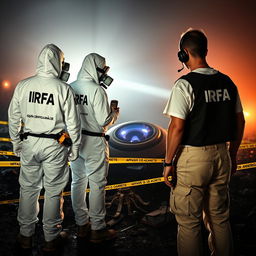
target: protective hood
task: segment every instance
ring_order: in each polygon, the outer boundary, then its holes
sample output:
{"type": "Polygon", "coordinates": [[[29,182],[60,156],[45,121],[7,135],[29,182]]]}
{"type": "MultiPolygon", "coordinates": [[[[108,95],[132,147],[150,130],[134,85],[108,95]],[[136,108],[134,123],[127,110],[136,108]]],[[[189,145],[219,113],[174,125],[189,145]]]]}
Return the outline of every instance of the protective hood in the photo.
{"type": "Polygon", "coordinates": [[[87,55],[84,60],[81,68],[78,74],[77,79],[78,80],[92,80],[96,83],[99,84],[99,80],[97,71],[96,69],[97,67],[102,68],[105,66],[105,58],[96,53],[92,53],[88,55],[87,55]]]}
{"type": "Polygon", "coordinates": [[[36,73],[41,76],[46,77],[59,77],[61,73],[62,69],[62,63],[61,63],[64,56],[63,52],[55,45],[53,44],[47,44],[42,50],[39,55],[37,64],[36,73]]]}

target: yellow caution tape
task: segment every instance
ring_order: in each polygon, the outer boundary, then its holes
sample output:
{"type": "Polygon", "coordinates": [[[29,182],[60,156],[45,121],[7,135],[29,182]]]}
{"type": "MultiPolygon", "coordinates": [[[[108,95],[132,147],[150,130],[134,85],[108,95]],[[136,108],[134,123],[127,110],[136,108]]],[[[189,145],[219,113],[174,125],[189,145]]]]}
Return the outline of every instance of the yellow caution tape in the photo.
{"type": "Polygon", "coordinates": [[[19,199],[14,199],[12,200],[8,200],[0,201],[0,205],[3,204],[7,204],[18,203],[19,201],[19,199]]]}
{"type": "Polygon", "coordinates": [[[0,124],[5,125],[9,124],[8,123],[7,121],[0,121],[0,124]]]}
{"type": "Polygon", "coordinates": [[[0,137],[0,141],[6,141],[10,142],[12,140],[10,138],[6,138],[0,137]]]}
{"type": "Polygon", "coordinates": [[[239,149],[243,149],[256,148],[256,143],[252,143],[250,144],[241,144],[239,148],[239,149]]]}
{"type": "Polygon", "coordinates": [[[14,156],[14,152],[6,151],[0,151],[0,155],[10,155],[14,156]]]}
{"type": "Polygon", "coordinates": [[[242,170],[246,169],[255,168],[256,166],[256,162],[250,162],[252,163],[241,164],[237,165],[237,170],[242,170]]]}
{"type": "MultiPolygon", "coordinates": [[[[20,161],[0,161],[0,167],[20,167],[21,165],[20,166],[20,161]]],[[[68,165],[70,165],[70,164],[68,161],[68,165]]]]}
{"type": "MultiPolygon", "coordinates": [[[[154,178],[143,180],[135,181],[124,183],[117,184],[111,185],[107,185],[105,188],[105,190],[111,190],[123,188],[127,188],[137,186],[145,185],[150,184],[163,182],[165,178],[161,177],[157,177],[159,178],[154,178]]],[[[19,203],[19,199],[15,199],[13,200],[8,200],[0,201],[0,205],[3,204],[19,203]]],[[[72,192],[68,191],[61,194],[64,196],[70,196],[72,192]]],[[[40,196],[39,199],[44,199],[44,196],[40,196]]],[[[86,189],[86,192],[89,192],[90,190],[91,189],[86,189]]],[[[171,176],[170,175],[169,180],[171,180],[171,176]]]]}
{"type": "MultiPolygon", "coordinates": [[[[109,159],[109,163],[112,164],[120,164],[143,163],[158,163],[162,164],[164,160],[164,158],[128,158],[110,157],[109,159]]],[[[20,166],[20,165],[19,161],[0,161],[0,167],[5,167],[20,166]]],[[[0,151],[0,155],[10,155],[15,156],[13,152],[7,151],[0,151]]]]}
{"type": "Polygon", "coordinates": [[[130,158],[114,157],[110,157],[109,159],[109,163],[111,164],[115,164],[132,163],[163,163],[164,158],[130,158]]]}
{"type": "MultiPolygon", "coordinates": [[[[115,164],[134,163],[162,163],[164,159],[162,158],[110,158],[112,159],[108,162],[111,164],[115,164]]],[[[20,161],[0,161],[0,167],[20,167],[20,161]]],[[[242,164],[238,165],[237,169],[239,170],[243,169],[247,169],[256,167],[256,162],[252,162],[250,163],[242,164]]],[[[8,154],[13,155],[14,155],[13,152],[8,152],[8,154]]],[[[6,152],[4,151],[0,151],[0,156],[1,154],[1,152],[6,152]]]]}
{"type": "MultiPolygon", "coordinates": [[[[163,182],[164,181],[164,177],[156,177],[158,178],[154,178],[148,179],[135,181],[123,183],[115,184],[111,185],[107,185],[105,188],[105,190],[112,190],[116,189],[127,188],[137,186],[145,185],[163,182]]],[[[237,166],[237,170],[247,169],[256,167],[256,162],[252,162],[252,163],[241,164],[237,166]]],[[[14,199],[12,200],[8,200],[0,201],[0,205],[3,204],[19,203],[19,199],[14,199]]],[[[68,191],[61,194],[64,196],[70,196],[72,192],[68,191]]],[[[40,196],[39,199],[44,199],[44,196],[40,196]]],[[[90,190],[91,189],[86,189],[86,192],[89,192],[90,190]]],[[[171,180],[171,176],[170,175],[169,180],[171,180]]]]}
{"type": "Polygon", "coordinates": [[[164,180],[164,178],[162,177],[157,177],[159,178],[154,178],[143,180],[135,181],[124,183],[117,184],[111,185],[107,185],[105,188],[105,190],[112,190],[116,189],[125,188],[131,187],[144,185],[156,183],[163,182],[164,180]]]}
{"type": "MultiPolygon", "coordinates": [[[[256,148],[256,143],[247,143],[245,144],[241,144],[239,148],[239,149],[243,149],[256,148]]],[[[1,136],[0,141],[11,141],[11,139],[10,138],[6,138],[2,137],[1,136]]]]}
{"type": "Polygon", "coordinates": [[[0,167],[20,167],[20,161],[0,161],[0,167]]]}
{"type": "MultiPolygon", "coordinates": [[[[137,186],[145,185],[163,182],[165,178],[161,177],[156,177],[158,178],[154,178],[143,180],[141,180],[123,183],[118,184],[108,185],[105,188],[105,190],[112,190],[116,189],[127,188],[137,186]]],[[[256,162],[252,162],[252,163],[241,164],[237,166],[237,170],[247,169],[254,168],[256,167],[256,162]]],[[[19,203],[19,199],[15,199],[13,200],[8,200],[0,201],[0,205],[3,204],[19,203]]],[[[67,192],[63,192],[62,195],[65,196],[70,196],[71,194],[71,192],[69,191],[67,192]]],[[[39,199],[44,199],[44,196],[40,196],[39,199]]],[[[86,189],[86,192],[89,192],[90,190],[91,189],[86,189]]],[[[169,180],[171,180],[171,176],[170,175],[169,180]]]]}

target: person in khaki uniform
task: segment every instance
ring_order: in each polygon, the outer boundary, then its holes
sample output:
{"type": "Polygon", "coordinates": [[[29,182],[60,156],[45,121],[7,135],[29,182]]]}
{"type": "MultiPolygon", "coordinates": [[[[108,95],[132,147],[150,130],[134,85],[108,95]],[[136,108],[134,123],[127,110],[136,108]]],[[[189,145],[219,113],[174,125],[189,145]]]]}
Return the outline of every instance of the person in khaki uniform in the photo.
{"type": "Polygon", "coordinates": [[[229,183],[231,174],[236,171],[236,155],[243,136],[244,126],[244,116],[237,88],[229,77],[214,69],[209,67],[206,61],[207,50],[207,38],[202,31],[190,29],[182,35],[180,42],[180,50],[178,54],[179,59],[191,72],[179,78],[172,89],[171,94],[163,113],[171,118],[168,130],[165,161],[163,174],[166,185],[171,186],[170,209],[175,215],[178,225],[177,246],[178,256],[198,256],[203,255],[201,224],[202,219],[209,232],[208,244],[211,251],[211,255],[226,256],[233,254],[232,234],[229,221],[229,183]],[[168,180],[168,176],[172,176],[172,181],[168,180]]]}

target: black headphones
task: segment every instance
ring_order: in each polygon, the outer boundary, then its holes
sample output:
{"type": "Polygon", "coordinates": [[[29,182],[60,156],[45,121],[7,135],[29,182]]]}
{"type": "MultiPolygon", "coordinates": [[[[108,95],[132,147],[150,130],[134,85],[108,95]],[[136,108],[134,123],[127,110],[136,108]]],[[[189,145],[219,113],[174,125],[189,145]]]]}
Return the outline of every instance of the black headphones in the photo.
{"type": "Polygon", "coordinates": [[[183,68],[182,66],[182,68],[178,70],[178,72],[182,71],[184,68],[184,63],[188,61],[189,60],[189,56],[184,50],[181,46],[183,41],[183,36],[180,41],[180,51],[178,53],[178,57],[179,61],[183,62],[182,63],[183,68]]]}
{"type": "Polygon", "coordinates": [[[188,61],[189,60],[189,56],[182,48],[178,53],[178,57],[181,62],[184,63],[188,61]]]}
{"type": "Polygon", "coordinates": [[[184,36],[183,36],[180,41],[179,45],[180,47],[180,51],[178,52],[178,56],[179,60],[183,63],[187,62],[189,60],[189,56],[184,50],[182,47],[183,42],[184,40],[184,36]]]}

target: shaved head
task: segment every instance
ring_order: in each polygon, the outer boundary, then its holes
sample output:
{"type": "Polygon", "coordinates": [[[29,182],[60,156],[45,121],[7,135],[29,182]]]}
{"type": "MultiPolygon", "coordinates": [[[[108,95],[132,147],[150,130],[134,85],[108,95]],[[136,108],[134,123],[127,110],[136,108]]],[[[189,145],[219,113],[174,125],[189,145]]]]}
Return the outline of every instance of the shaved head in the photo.
{"type": "Polygon", "coordinates": [[[203,31],[190,29],[182,35],[180,42],[180,49],[185,49],[185,48],[189,49],[192,55],[191,56],[204,58],[206,56],[207,52],[207,38],[205,34],[202,32],[203,31]]]}

